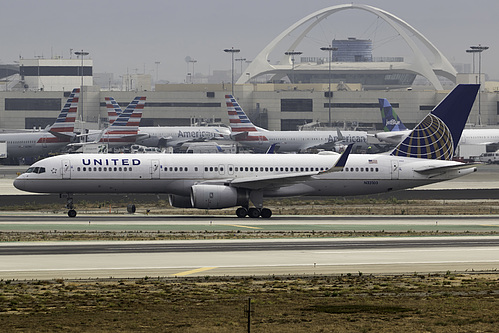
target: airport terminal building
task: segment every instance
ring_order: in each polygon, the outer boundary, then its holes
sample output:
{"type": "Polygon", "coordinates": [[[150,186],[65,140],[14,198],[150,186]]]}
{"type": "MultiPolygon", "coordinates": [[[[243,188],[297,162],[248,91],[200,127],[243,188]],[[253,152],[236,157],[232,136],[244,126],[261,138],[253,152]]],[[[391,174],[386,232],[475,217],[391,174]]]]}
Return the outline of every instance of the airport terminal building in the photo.
{"type": "MultiPolygon", "coordinates": [[[[400,19],[389,13],[370,6],[349,4],[329,7],[311,14],[296,22],[270,42],[251,62],[234,85],[234,95],[254,123],[270,130],[295,130],[306,124],[319,123],[324,126],[378,130],[383,129],[377,98],[387,98],[408,127],[415,125],[442,100],[455,84],[483,82],[482,87],[469,119],[469,125],[498,127],[499,123],[499,83],[485,82],[485,74],[458,73],[443,54],[425,37],[400,19]],[[367,39],[332,40],[329,56],[313,57],[300,57],[300,52],[292,52],[304,36],[301,35],[289,45],[286,56],[274,65],[267,57],[290,33],[299,28],[310,29],[329,16],[348,10],[367,11],[390,23],[409,45],[418,61],[410,63],[399,57],[378,59],[372,55],[372,42],[367,39]],[[410,39],[412,35],[434,55],[431,61],[423,57],[421,50],[410,39]],[[414,85],[416,78],[425,78],[427,85],[414,85]]],[[[94,84],[93,62],[83,57],[74,59],[21,59],[19,66],[9,65],[0,70],[0,129],[21,129],[42,128],[53,123],[71,90],[82,85],[77,117],[81,128],[100,129],[108,125],[105,97],[114,97],[123,108],[137,96],[147,96],[146,104],[140,126],[166,126],[187,125],[202,121],[229,124],[224,95],[232,93],[231,81],[208,83],[180,84],[147,84],[147,77],[135,78],[140,84],[123,85],[119,91],[111,90],[106,84],[94,84]]]]}

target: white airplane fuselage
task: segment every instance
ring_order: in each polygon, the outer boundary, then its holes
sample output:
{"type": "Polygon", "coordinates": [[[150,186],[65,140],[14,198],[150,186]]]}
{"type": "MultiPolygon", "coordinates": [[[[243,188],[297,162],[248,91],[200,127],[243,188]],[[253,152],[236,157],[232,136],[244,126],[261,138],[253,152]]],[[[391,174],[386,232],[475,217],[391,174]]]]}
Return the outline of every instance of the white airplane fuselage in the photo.
{"type": "Polygon", "coordinates": [[[367,132],[357,131],[341,131],[342,138],[338,136],[338,132],[324,131],[261,131],[257,132],[248,132],[248,135],[240,140],[235,140],[243,145],[258,151],[266,151],[273,143],[279,146],[278,152],[296,152],[303,151],[310,148],[322,148],[331,149],[338,144],[347,145],[353,143],[357,145],[367,146],[367,132]]]}
{"type": "Polygon", "coordinates": [[[138,138],[135,143],[150,147],[157,147],[161,146],[172,147],[180,145],[186,142],[204,141],[214,139],[221,139],[230,135],[230,129],[223,127],[211,127],[207,126],[195,127],[188,126],[180,127],[173,126],[169,127],[139,127],[138,138]]]}
{"type": "Polygon", "coordinates": [[[46,154],[50,152],[55,152],[66,146],[69,142],[69,138],[64,140],[55,136],[49,132],[41,130],[43,131],[10,133],[0,133],[0,142],[7,142],[7,157],[34,157],[46,154]]]}
{"type": "Polygon", "coordinates": [[[453,161],[430,160],[370,154],[350,155],[344,169],[337,172],[319,173],[332,167],[341,156],[337,154],[294,154],[276,155],[264,154],[258,155],[240,154],[70,154],[47,158],[34,164],[30,168],[43,168],[44,172],[29,172],[21,174],[14,182],[15,187],[24,191],[44,193],[166,193],[186,197],[191,196],[191,186],[198,184],[210,184],[230,187],[237,182],[249,181],[246,185],[237,184],[239,188],[253,189],[268,180],[269,185],[262,187],[263,197],[282,197],[303,195],[320,196],[338,196],[372,194],[415,187],[459,177],[476,171],[475,167],[423,173],[415,171],[431,167],[453,167],[463,165],[453,161]]]}

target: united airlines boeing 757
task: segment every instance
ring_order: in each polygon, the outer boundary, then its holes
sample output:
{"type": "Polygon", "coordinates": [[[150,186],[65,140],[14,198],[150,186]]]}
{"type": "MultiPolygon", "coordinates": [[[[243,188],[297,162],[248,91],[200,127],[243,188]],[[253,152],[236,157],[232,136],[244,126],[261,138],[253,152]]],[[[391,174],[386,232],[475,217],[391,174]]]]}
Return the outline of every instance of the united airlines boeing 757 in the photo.
{"type": "Polygon", "coordinates": [[[314,196],[341,196],[379,193],[415,187],[460,177],[476,171],[476,167],[451,160],[478,91],[478,85],[459,85],[389,154],[350,154],[351,144],[343,155],[334,153],[310,154],[145,154],[141,155],[129,154],[109,155],[95,154],[76,154],[51,157],[35,163],[14,181],[14,186],[20,190],[42,193],[59,193],[67,196],[68,216],[75,216],[72,193],[168,193],[172,207],[214,209],[242,206],[235,211],[238,217],[244,216],[269,218],[272,214],[271,210],[262,206],[266,197],[314,196]]]}

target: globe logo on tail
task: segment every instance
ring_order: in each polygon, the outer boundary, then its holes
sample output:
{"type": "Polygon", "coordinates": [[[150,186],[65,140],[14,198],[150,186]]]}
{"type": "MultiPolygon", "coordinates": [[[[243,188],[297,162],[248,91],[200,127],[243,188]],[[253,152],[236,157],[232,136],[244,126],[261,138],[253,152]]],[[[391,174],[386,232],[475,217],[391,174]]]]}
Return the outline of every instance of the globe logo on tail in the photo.
{"type": "Polygon", "coordinates": [[[409,136],[404,139],[393,151],[391,155],[396,156],[428,159],[451,160],[454,154],[454,146],[452,136],[450,131],[446,124],[439,118],[432,114],[429,114],[413,131],[409,136]]]}

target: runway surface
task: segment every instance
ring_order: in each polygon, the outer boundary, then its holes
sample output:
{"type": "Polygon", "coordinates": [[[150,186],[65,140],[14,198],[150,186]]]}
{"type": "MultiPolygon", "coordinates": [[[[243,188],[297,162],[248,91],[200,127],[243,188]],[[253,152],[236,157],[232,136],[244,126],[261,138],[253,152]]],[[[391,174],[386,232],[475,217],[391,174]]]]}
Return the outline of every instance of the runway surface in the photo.
{"type": "MultiPolygon", "coordinates": [[[[148,276],[223,276],[304,274],[415,273],[458,271],[496,271],[499,267],[499,236],[456,237],[443,236],[439,237],[405,237],[293,238],[226,240],[158,241],[20,242],[5,242],[0,244],[0,279],[107,278],[138,278],[148,276]]],[[[258,219],[241,219],[226,217],[186,217],[159,216],[94,217],[89,221],[83,216],[76,221],[60,216],[29,216],[0,216],[0,229],[17,231],[34,230],[92,230],[111,231],[148,230],[152,232],[172,230],[203,233],[212,230],[243,230],[248,233],[257,233],[263,230],[363,230],[401,229],[406,231],[415,229],[428,230],[443,229],[495,231],[499,228],[499,218],[482,216],[458,217],[439,217],[435,227],[435,217],[360,217],[344,216],[278,217],[269,221],[258,219]]]]}
{"type": "Polygon", "coordinates": [[[77,231],[82,232],[202,232],[210,233],[215,232],[293,232],[333,231],[352,232],[373,232],[377,231],[394,232],[416,231],[421,232],[478,232],[483,233],[499,231],[499,216],[493,215],[469,216],[406,216],[397,215],[389,216],[344,216],[340,215],[320,216],[274,216],[270,219],[260,219],[240,218],[229,216],[183,216],[161,215],[118,215],[114,214],[90,215],[81,214],[75,218],[69,218],[64,214],[14,213],[2,212],[0,216],[0,232],[30,231],[35,232],[50,232],[54,231],[65,232],[77,231]]]}

